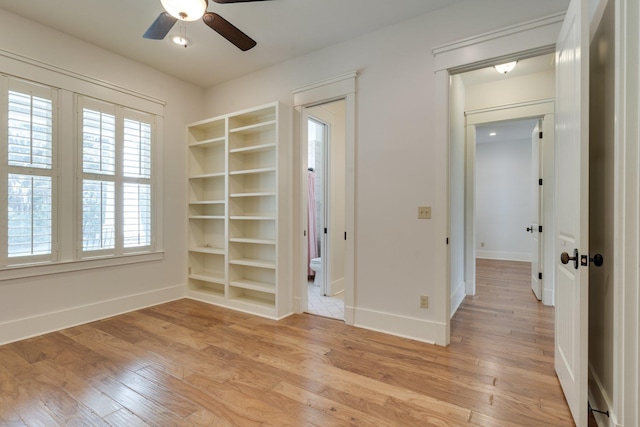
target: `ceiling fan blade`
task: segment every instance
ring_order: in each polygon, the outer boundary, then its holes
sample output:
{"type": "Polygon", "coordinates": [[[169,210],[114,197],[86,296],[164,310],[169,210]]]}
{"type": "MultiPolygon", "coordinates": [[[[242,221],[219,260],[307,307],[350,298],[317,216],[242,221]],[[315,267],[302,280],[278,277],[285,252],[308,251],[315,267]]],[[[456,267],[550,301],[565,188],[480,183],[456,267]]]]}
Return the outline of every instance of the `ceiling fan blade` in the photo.
{"type": "Polygon", "coordinates": [[[143,37],[149,39],[158,40],[162,40],[168,33],[177,21],[178,20],[166,12],[162,12],[158,17],[151,25],[144,34],[143,37]]]}
{"type": "Polygon", "coordinates": [[[247,2],[266,1],[270,1],[268,0],[213,0],[214,2],[222,4],[233,3],[247,2]]]}
{"type": "Polygon", "coordinates": [[[203,20],[206,24],[225,38],[241,50],[246,51],[254,47],[257,43],[252,39],[228,21],[216,13],[208,12],[203,15],[203,20]]]}

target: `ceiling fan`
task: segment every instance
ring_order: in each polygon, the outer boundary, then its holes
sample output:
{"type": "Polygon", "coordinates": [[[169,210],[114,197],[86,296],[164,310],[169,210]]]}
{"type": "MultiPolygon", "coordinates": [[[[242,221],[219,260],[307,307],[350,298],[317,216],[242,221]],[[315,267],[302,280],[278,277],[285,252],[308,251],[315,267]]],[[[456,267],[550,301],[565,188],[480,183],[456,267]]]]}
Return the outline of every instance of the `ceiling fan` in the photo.
{"type": "MultiPolygon", "coordinates": [[[[254,47],[257,43],[243,32],[218,14],[211,12],[207,12],[208,0],[160,0],[165,11],[160,14],[143,35],[144,38],[158,40],[164,39],[177,21],[194,21],[201,18],[207,25],[241,50],[246,51],[254,47]]],[[[213,0],[214,2],[222,4],[261,1],[268,1],[266,0],[213,0]]]]}

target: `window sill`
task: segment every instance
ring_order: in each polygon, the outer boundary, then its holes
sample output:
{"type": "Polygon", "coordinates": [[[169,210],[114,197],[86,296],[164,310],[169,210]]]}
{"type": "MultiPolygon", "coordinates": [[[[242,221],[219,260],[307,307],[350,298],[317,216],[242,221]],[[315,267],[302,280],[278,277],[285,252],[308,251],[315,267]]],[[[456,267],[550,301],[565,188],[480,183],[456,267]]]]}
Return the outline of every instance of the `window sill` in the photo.
{"type": "Polygon", "coordinates": [[[0,282],[10,280],[30,277],[43,276],[55,274],[109,267],[149,262],[162,260],[165,256],[163,251],[149,253],[120,255],[116,257],[113,256],[98,258],[50,263],[11,266],[0,269],[0,282]]]}

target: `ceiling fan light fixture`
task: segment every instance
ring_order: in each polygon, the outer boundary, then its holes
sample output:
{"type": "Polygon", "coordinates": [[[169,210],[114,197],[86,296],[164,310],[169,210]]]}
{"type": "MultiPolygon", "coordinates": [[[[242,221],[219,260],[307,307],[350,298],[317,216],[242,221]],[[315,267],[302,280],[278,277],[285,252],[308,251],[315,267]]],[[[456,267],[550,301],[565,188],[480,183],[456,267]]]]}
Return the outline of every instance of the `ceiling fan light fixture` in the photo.
{"type": "Polygon", "coordinates": [[[205,13],[207,6],[207,0],[161,0],[162,5],[168,13],[177,19],[184,21],[194,21],[200,19],[205,13]]]}
{"type": "Polygon", "coordinates": [[[498,72],[502,74],[506,74],[513,70],[515,67],[517,63],[517,61],[512,61],[514,62],[504,63],[506,64],[495,65],[494,67],[498,72]]]}

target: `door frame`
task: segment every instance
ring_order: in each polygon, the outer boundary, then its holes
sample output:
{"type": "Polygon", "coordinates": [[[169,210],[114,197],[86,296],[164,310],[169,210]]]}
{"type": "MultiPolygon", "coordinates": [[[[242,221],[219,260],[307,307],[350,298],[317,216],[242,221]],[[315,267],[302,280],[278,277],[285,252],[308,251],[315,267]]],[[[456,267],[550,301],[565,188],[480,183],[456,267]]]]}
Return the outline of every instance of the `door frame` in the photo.
{"type": "Polygon", "coordinates": [[[443,223],[437,224],[435,238],[443,243],[437,251],[434,265],[438,266],[438,271],[434,272],[434,279],[446,284],[441,303],[445,306],[445,316],[442,320],[444,327],[443,344],[449,344],[452,311],[452,271],[464,270],[465,260],[451,257],[452,248],[449,244],[452,227],[464,229],[464,217],[461,224],[452,224],[450,206],[451,198],[450,166],[449,161],[451,153],[450,140],[450,106],[449,92],[452,75],[493,65],[498,61],[505,62],[520,58],[537,56],[555,51],[556,38],[564,18],[564,13],[559,13],[502,29],[433,48],[435,77],[435,101],[434,134],[436,141],[442,141],[436,148],[434,155],[441,159],[435,172],[437,181],[447,184],[439,187],[436,197],[437,202],[446,212],[442,219],[443,223]]]}
{"type": "MultiPolygon", "coordinates": [[[[545,188],[542,202],[544,211],[542,217],[543,231],[547,236],[553,233],[554,203],[554,156],[555,148],[553,135],[554,131],[554,118],[555,104],[553,99],[547,99],[514,104],[504,105],[481,110],[465,111],[467,134],[466,140],[465,189],[465,283],[467,295],[475,295],[475,257],[476,253],[475,234],[475,153],[476,146],[475,126],[481,124],[507,120],[530,119],[541,118],[543,122],[543,132],[546,136],[542,148],[542,162],[543,166],[541,172],[545,188]]],[[[544,268],[544,282],[542,297],[543,305],[554,305],[555,285],[555,275],[552,268],[544,268]]],[[[553,266],[555,258],[553,256],[553,239],[543,239],[543,247],[544,257],[540,263],[544,266],[553,266]]]]}
{"type": "Polygon", "coordinates": [[[307,115],[302,112],[307,108],[342,99],[345,101],[346,126],[345,151],[345,230],[347,235],[345,253],[345,278],[344,305],[345,323],[351,325],[355,323],[355,248],[356,231],[355,226],[355,153],[356,135],[355,131],[356,117],[356,86],[357,72],[353,71],[344,74],[297,88],[292,90],[296,117],[294,121],[294,153],[292,161],[295,180],[298,186],[294,200],[298,207],[294,220],[294,228],[300,232],[295,233],[292,256],[294,273],[293,300],[295,312],[302,313],[307,307],[307,281],[306,228],[307,207],[305,203],[307,190],[305,186],[307,168],[302,166],[302,158],[301,149],[307,150],[306,140],[308,135],[303,135],[306,125],[304,121],[307,115]]]}
{"type": "Polygon", "coordinates": [[[615,76],[616,82],[615,107],[616,120],[614,142],[615,157],[614,238],[614,248],[613,273],[618,285],[614,289],[614,350],[612,420],[619,425],[640,425],[640,408],[637,403],[640,398],[640,370],[638,366],[640,355],[640,290],[638,286],[640,279],[640,210],[637,203],[640,192],[640,131],[637,124],[640,113],[640,67],[638,63],[640,48],[640,6],[636,0],[617,0],[616,5],[616,30],[615,76]]]}

